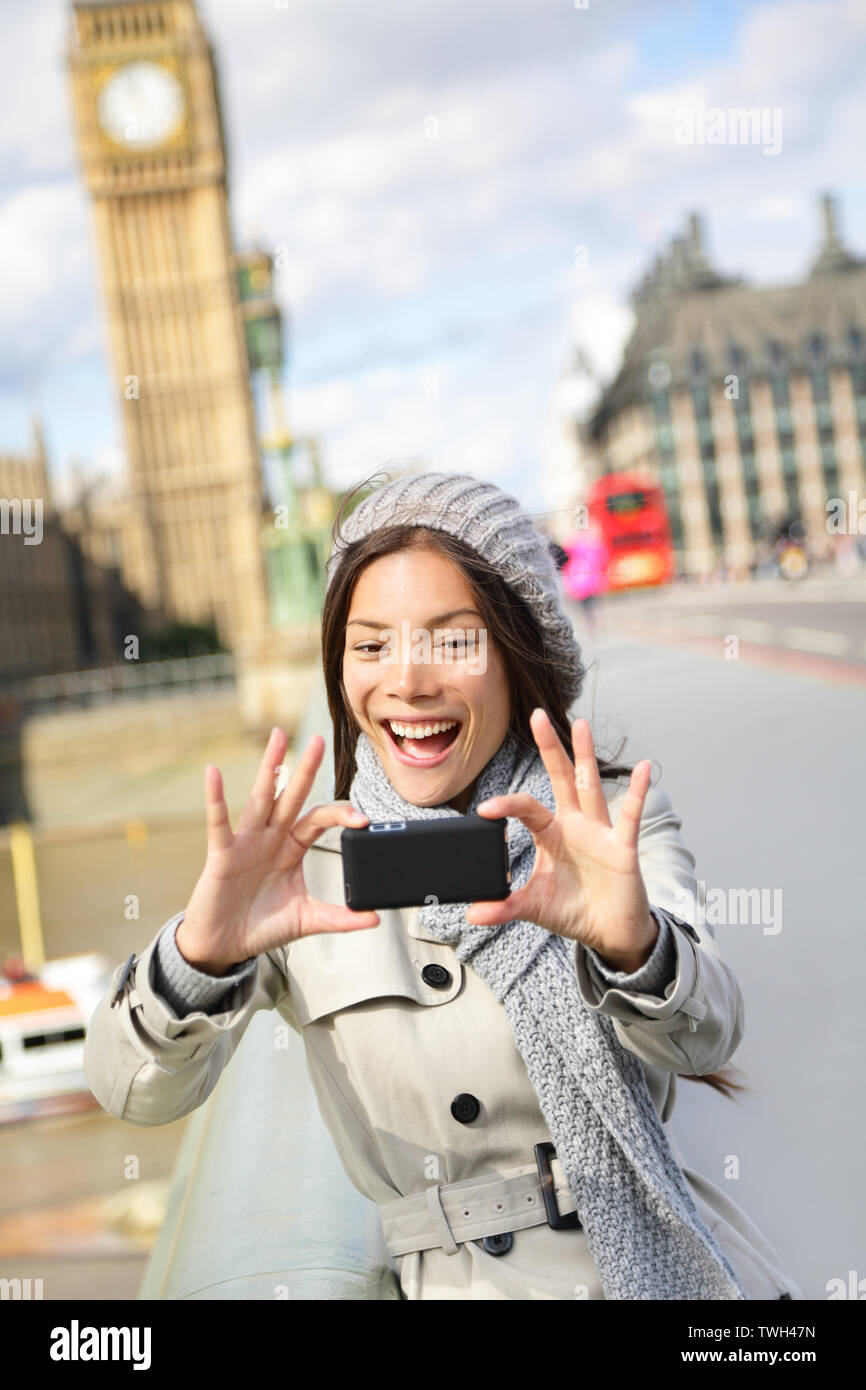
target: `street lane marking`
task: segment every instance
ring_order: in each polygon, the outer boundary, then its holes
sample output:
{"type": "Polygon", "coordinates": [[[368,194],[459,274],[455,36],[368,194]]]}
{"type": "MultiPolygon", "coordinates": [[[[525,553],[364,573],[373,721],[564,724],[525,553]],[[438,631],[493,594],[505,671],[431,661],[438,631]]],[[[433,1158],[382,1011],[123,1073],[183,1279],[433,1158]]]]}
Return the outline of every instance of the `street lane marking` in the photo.
{"type": "Polygon", "coordinates": [[[839,656],[848,654],[855,644],[849,635],[802,627],[790,627],[783,629],[781,636],[784,645],[793,649],[839,656]]]}
{"type": "Polygon", "coordinates": [[[743,637],[753,642],[770,644],[774,630],[771,624],[765,621],[736,618],[729,623],[729,631],[735,635],[743,637]]]}
{"type": "MultiPolygon", "coordinates": [[[[772,666],[838,683],[866,685],[866,664],[842,660],[835,654],[805,652],[777,644],[752,642],[744,640],[738,648],[741,658],[758,664],[772,666]]],[[[651,645],[655,643],[702,650],[712,655],[721,655],[723,637],[707,634],[687,634],[677,628],[639,624],[629,627],[628,634],[637,641],[651,645]]],[[[621,630],[625,636],[626,626],[622,625],[621,630]]],[[[846,637],[846,650],[850,643],[846,637]]],[[[826,634],[837,637],[841,634],[826,634]]]]}

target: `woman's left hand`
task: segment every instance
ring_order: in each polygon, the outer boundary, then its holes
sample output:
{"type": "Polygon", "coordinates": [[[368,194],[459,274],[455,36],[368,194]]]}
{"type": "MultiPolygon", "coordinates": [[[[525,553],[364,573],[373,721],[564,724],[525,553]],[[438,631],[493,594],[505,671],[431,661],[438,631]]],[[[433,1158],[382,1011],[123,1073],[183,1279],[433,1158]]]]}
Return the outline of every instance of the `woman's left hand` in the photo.
{"type": "Polygon", "coordinates": [[[596,759],[589,721],[582,717],[572,724],[573,767],[546,712],[536,708],[529,722],[554,792],[555,812],[526,793],[507,794],[487,799],[477,807],[477,813],[489,818],[510,817],[520,820],[532,834],[535,844],[534,866],[528,882],[501,901],[476,902],[465,913],[468,923],[490,925],[521,919],[534,922],[559,935],[578,940],[594,950],[614,969],[634,972],[648,959],[658,934],[639,867],[637,849],[641,816],[651,776],[651,762],[644,760],[634,767],[616,825],[612,826],[596,759]]]}

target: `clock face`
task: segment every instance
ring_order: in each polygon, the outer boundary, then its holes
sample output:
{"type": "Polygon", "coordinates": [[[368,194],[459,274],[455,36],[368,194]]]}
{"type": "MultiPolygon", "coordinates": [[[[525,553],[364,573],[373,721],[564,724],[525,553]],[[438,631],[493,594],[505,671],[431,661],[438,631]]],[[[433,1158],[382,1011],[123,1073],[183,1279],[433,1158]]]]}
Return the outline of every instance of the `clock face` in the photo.
{"type": "Polygon", "coordinates": [[[165,143],[178,129],[183,119],[185,104],[183,89],[177,77],[163,65],[149,61],[136,61],[119,67],[103,85],[98,98],[98,118],[103,130],[114,141],[131,149],[149,149],[165,143]]]}

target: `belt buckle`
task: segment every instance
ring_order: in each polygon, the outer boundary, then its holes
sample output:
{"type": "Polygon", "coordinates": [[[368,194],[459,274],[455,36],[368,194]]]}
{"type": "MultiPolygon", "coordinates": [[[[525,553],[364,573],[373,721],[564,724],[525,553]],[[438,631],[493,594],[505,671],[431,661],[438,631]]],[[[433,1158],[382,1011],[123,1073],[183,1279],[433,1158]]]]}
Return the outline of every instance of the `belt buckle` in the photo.
{"type": "Polygon", "coordinates": [[[560,1213],[556,1199],[554,1180],[549,1159],[556,1154],[555,1145],[550,1140],[534,1145],[534,1151],[548,1224],[552,1229],[579,1229],[581,1224],[576,1210],[565,1214],[560,1213]]]}

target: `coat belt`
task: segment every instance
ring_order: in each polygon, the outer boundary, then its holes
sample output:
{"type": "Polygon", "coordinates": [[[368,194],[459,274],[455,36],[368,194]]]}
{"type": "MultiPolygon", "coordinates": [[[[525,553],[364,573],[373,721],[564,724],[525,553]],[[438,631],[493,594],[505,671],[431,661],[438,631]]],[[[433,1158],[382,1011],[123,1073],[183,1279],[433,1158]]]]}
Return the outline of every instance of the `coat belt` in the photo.
{"type": "MultiPolygon", "coordinates": [[[[449,1254],[456,1254],[461,1243],[544,1224],[547,1217],[537,1165],[527,1165],[450,1184],[432,1184],[421,1192],[379,1205],[386,1246],[392,1256],[439,1247],[449,1254]]],[[[550,1161],[557,1206],[563,1216],[576,1209],[561,1162],[553,1156],[550,1161]]]]}

